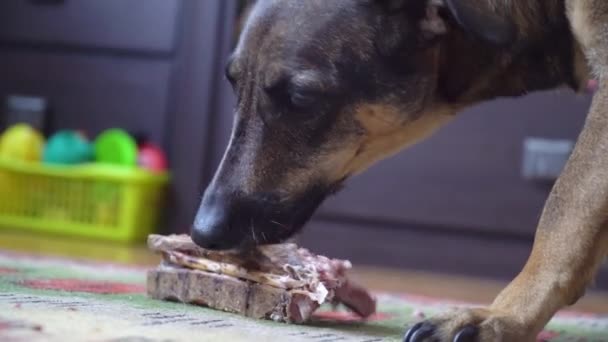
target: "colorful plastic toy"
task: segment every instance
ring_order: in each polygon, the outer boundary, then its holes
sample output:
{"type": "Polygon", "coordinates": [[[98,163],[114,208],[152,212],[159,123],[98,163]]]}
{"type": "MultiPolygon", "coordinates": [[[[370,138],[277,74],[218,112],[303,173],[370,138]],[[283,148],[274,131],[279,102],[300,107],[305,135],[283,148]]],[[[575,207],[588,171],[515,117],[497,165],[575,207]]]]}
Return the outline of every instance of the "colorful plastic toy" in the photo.
{"type": "Polygon", "coordinates": [[[95,158],[97,162],[104,163],[127,166],[137,166],[137,160],[138,150],[136,142],[128,133],[121,129],[111,129],[104,132],[97,137],[94,144],[95,154],[95,158]]]}
{"type": "Polygon", "coordinates": [[[83,135],[74,131],[66,131],[68,130],[58,132],[49,139],[46,145],[43,158],[44,162],[52,164],[76,164],[88,162],[92,160],[94,154],[93,147],[83,135]]]}
{"type": "Polygon", "coordinates": [[[162,172],[166,171],[168,167],[168,163],[165,154],[162,149],[155,145],[150,143],[145,143],[140,146],[139,150],[138,159],[138,165],[143,168],[149,170],[156,172],[162,172]]]}
{"type": "Polygon", "coordinates": [[[41,133],[26,124],[18,124],[9,128],[0,138],[0,156],[7,159],[26,161],[40,161],[44,145],[44,138],[41,133]]]}

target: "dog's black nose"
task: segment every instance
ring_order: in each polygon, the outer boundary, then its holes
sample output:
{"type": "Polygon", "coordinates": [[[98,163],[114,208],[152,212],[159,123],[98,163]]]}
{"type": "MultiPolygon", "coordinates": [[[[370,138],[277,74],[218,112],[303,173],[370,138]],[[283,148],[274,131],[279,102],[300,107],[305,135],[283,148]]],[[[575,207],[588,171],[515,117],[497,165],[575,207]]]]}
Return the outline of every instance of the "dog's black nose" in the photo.
{"type": "Polygon", "coordinates": [[[191,238],[197,245],[203,248],[213,250],[225,250],[239,247],[243,243],[244,237],[240,232],[240,228],[232,225],[233,215],[230,203],[224,197],[213,195],[206,195],[200,207],[195,219],[191,232],[191,238]]]}

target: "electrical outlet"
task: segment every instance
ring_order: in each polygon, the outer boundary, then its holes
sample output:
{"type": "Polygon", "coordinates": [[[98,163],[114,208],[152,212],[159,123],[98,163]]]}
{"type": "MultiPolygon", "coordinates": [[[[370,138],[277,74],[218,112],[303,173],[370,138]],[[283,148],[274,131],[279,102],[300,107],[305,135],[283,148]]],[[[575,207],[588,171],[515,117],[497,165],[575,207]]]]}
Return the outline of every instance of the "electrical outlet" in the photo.
{"type": "Polygon", "coordinates": [[[525,139],[524,146],[522,168],[522,175],[526,180],[539,181],[552,181],[556,180],[562,171],[574,147],[574,142],[570,140],[535,138],[531,137],[525,139]]]}
{"type": "Polygon", "coordinates": [[[5,128],[19,123],[25,123],[42,132],[44,131],[47,118],[48,104],[47,98],[31,96],[11,95],[6,100],[6,104],[3,123],[5,128]]]}

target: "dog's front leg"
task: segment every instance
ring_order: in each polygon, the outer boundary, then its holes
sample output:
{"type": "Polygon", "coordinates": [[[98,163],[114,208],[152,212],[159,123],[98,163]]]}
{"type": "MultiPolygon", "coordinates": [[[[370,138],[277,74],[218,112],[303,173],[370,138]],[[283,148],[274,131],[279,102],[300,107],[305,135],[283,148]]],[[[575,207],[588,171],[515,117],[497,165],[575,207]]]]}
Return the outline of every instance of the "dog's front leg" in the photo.
{"type": "Polygon", "coordinates": [[[435,341],[485,341],[492,342],[501,341],[516,342],[534,341],[537,335],[559,309],[576,302],[583,294],[608,251],[608,86],[606,80],[602,80],[600,88],[596,94],[586,123],[571,158],[549,197],[539,224],[532,253],[523,270],[511,284],[503,290],[491,306],[487,308],[455,311],[416,325],[406,333],[406,342],[435,341]]]}

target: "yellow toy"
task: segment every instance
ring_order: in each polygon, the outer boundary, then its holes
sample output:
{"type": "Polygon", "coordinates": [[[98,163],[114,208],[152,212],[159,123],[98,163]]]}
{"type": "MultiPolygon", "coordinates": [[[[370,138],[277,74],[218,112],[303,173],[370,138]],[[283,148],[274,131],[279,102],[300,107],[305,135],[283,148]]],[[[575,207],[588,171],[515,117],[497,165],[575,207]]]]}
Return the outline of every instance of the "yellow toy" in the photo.
{"type": "Polygon", "coordinates": [[[9,128],[0,138],[0,157],[13,160],[30,161],[40,161],[45,143],[44,138],[41,133],[37,131],[27,124],[18,124],[9,128]]]}

